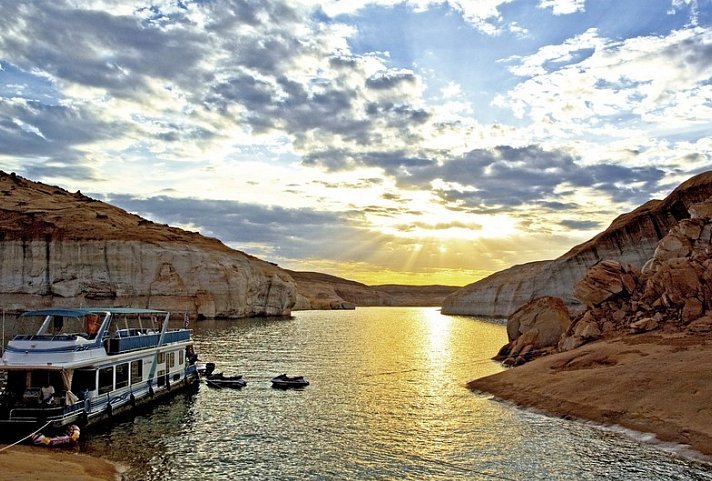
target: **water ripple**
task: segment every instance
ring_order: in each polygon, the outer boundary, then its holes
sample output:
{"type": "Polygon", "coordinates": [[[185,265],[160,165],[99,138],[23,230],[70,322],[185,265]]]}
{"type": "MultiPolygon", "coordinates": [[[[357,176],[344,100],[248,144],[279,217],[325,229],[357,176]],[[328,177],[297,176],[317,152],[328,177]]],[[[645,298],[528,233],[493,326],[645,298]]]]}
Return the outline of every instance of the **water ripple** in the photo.
{"type": "Polygon", "coordinates": [[[134,419],[89,434],[83,441],[82,450],[111,458],[129,466],[125,481],[178,479],[225,480],[505,480],[618,480],[635,481],[712,480],[709,463],[678,456],[655,445],[641,443],[621,433],[523,411],[470,392],[463,386],[469,379],[497,372],[502,367],[488,360],[507,339],[504,325],[472,318],[443,316],[435,309],[361,308],[354,311],[312,311],[296,313],[293,319],[200,322],[195,328],[196,344],[202,359],[216,362],[220,371],[243,374],[248,386],[240,390],[201,388],[197,394],[180,397],[134,419]],[[305,375],[312,383],[307,389],[282,391],[271,388],[270,378],[282,372],[305,375]]]}

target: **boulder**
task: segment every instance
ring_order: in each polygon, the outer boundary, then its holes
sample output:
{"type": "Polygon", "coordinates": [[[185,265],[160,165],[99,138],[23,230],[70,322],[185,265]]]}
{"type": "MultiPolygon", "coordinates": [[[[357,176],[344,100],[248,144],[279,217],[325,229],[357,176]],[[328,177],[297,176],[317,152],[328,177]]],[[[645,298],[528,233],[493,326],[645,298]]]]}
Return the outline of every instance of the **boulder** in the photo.
{"type": "Polygon", "coordinates": [[[523,340],[517,345],[530,344],[536,349],[557,345],[561,336],[568,328],[571,322],[569,312],[563,300],[548,296],[533,300],[522,307],[510,316],[507,325],[508,336],[510,341],[516,341],[523,336],[523,340]]]}
{"type": "Polygon", "coordinates": [[[708,201],[694,204],[689,208],[690,217],[693,219],[700,219],[707,220],[712,219],[712,202],[708,201]]]}
{"type": "Polygon", "coordinates": [[[689,297],[686,301],[682,309],[681,317],[684,322],[689,322],[693,321],[697,319],[703,314],[704,310],[704,306],[702,301],[695,297],[689,297]]]}
{"type": "Polygon", "coordinates": [[[574,335],[580,337],[586,341],[595,340],[600,338],[602,333],[601,330],[596,322],[587,322],[585,323],[579,323],[574,331],[574,335]]]}
{"type": "Polygon", "coordinates": [[[614,298],[629,288],[635,286],[635,281],[631,279],[630,275],[618,261],[612,260],[604,260],[592,267],[580,281],[576,283],[574,290],[574,295],[588,307],[594,307],[614,298]]]}
{"type": "Polygon", "coordinates": [[[690,262],[688,258],[674,258],[659,264],[656,271],[646,282],[642,299],[653,304],[660,300],[657,305],[682,307],[688,298],[697,296],[701,287],[700,278],[704,272],[703,268],[690,262]]]}
{"type": "MultiPolygon", "coordinates": [[[[557,346],[560,351],[568,351],[576,348],[588,342],[601,338],[603,334],[602,330],[599,326],[599,322],[595,318],[590,310],[583,313],[585,314],[575,321],[561,338],[557,346]]],[[[603,321],[602,324],[609,324],[609,321],[603,321]]]]}
{"type": "Polygon", "coordinates": [[[630,332],[633,334],[648,332],[657,329],[659,325],[658,321],[650,317],[646,317],[631,323],[630,328],[630,332]]]}

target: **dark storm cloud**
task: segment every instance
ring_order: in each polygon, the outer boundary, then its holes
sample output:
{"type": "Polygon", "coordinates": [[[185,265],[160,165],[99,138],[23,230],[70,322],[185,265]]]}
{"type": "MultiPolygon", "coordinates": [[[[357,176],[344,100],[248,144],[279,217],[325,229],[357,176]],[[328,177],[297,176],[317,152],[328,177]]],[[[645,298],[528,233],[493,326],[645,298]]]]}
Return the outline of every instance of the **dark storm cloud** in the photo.
{"type": "Polygon", "coordinates": [[[700,32],[699,34],[668,46],[662,51],[662,55],[668,58],[670,62],[677,64],[681,64],[698,74],[704,72],[712,66],[712,45],[704,33],[700,32]]]}
{"type": "MultiPolygon", "coordinates": [[[[223,1],[203,2],[180,2],[171,7],[147,6],[126,14],[86,9],[74,2],[39,0],[35,2],[5,2],[0,20],[0,58],[15,65],[28,76],[50,80],[61,100],[64,86],[84,86],[105,89],[108,99],[122,98],[141,105],[155,101],[156,88],[171,96],[176,89],[187,112],[206,109],[219,116],[215,121],[215,132],[223,131],[226,125],[244,124],[256,133],[275,131],[290,135],[297,150],[306,154],[336,143],[375,149],[396,139],[411,145],[422,140],[417,128],[432,117],[429,111],[409,103],[407,91],[417,84],[416,74],[406,70],[384,71],[367,77],[362,58],[333,50],[328,24],[309,18],[309,12],[286,2],[223,1]],[[302,65],[316,65],[325,60],[333,71],[305,70],[302,65]]],[[[188,113],[175,128],[143,129],[137,125],[162,115],[155,110],[165,108],[173,118],[175,105],[156,105],[144,116],[140,106],[132,120],[136,125],[119,125],[112,138],[149,136],[154,140],[170,142],[210,140],[213,130],[188,113]],[[195,122],[201,122],[201,127],[189,126],[195,122]]],[[[74,128],[84,128],[85,143],[101,139],[99,132],[79,123],[74,128]]],[[[331,157],[323,161],[329,169],[352,165],[344,158],[331,157]]],[[[23,137],[15,130],[15,145],[20,146],[23,137]]],[[[80,143],[78,138],[69,136],[64,144],[80,143]]],[[[378,163],[378,159],[364,159],[367,165],[378,163]]],[[[318,153],[306,163],[317,164],[318,153]]],[[[46,152],[38,144],[37,156],[46,152]]],[[[101,105],[92,106],[101,115],[101,105]]],[[[30,151],[30,142],[25,142],[25,150],[30,151]]]]}
{"type": "Polygon", "coordinates": [[[359,222],[361,213],[356,211],[337,213],[316,211],[308,209],[291,209],[279,207],[268,207],[234,201],[223,201],[165,197],[137,198],[119,194],[90,194],[96,198],[105,198],[107,202],[156,222],[172,225],[194,224],[203,234],[218,238],[224,243],[234,245],[239,249],[241,244],[262,244],[270,246],[279,246],[280,255],[292,258],[316,257],[335,258],[351,247],[356,248],[361,241],[358,228],[353,226],[359,222]]]}
{"type": "Polygon", "coordinates": [[[207,30],[223,35],[231,33],[236,25],[245,25],[256,28],[261,27],[271,28],[275,26],[275,20],[281,20],[283,24],[292,24],[299,23],[302,19],[298,11],[289,6],[288,2],[274,2],[247,0],[233,0],[231,1],[222,1],[198,2],[202,8],[210,11],[207,30]]]}
{"type": "Polygon", "coordinates": [[[388,174],[397,177],[412,170],[424,172],[435,165],[435,161],[421,156],[414,156],[408,152],[402,151],[396,151],[392,152],[386,151],[354,152],[347,149],[328,149],[320,151],[314,151],[304,155],[302,164],[309,165],[318,165],[331,170],[348,170],[354,167],[380,167],[388,174]]]}
{"type": "Polygon", "coordinates": [[[60,105],[49,105],[34,101],[0,98],[0,144],[3,154],[21,157],[44,157],[66,162],[77,161],[83,154],[73,146],[102,139],[111,139],[117,124],[108,123],[96,118],[94,114],[82,106],[60,105]]]}
{"type": "MultiPolygon", "coordinates": [[[[460,157],[438,163],[424,159],[409,163],[403,159],[400,163],[384,155],[373,157],[375,163],[396,177],[399,186],[408,189],[429,189],[432,181],[437,179],[461,185],[463,189],[445,189],[437,192],[446,202],[463,204],[471,208],[482,208],[513,207],[542,202],[559,202],[560,195],[569,193],[563,188],[590,188],[606,193],[618,202],[639,204],[649,200],[650,192],[654,192],[664,177],[663,171],[653,168],[634,168],[611,164],[584,166],[578,164],[577,159],[565,152],[556,150],[545,150],[538,146],[515,147],[501,146],[494,149],[480,149],[471,151],[460,157]]],[[[551,208],[557,208],[555,203],[551,208]]]]}
{"type": "Polygon", "coordinates": [[[82,181],[95,181],[102,180],[96,170],[79,162],[75,162],[71,161],[54,164],[48,164],[43,161],[31,161],[31,163],[25,162],[22,167],[23,175],[30,179],[63,177],[75,179],[82,181]]]}
{"type": "Polygon", "coordinates": [[[372,76],[366,80],[366,86],[369,88],[379,90],[387,90],[398,89],[403,84],[409,84],[414,85],[416,82],[416,76],[411,72],[384,72],[372,76]]]}
{"type": "MultiPolygon", "coordinates": [[[[562,211],[575,210],[578,206],[572,203],[568,203],[553,201],[541,201],[536,204],[546,209],[553,211],[562,211]]],[[[571,191],[567,191],[566,194],[572,193],[571,191]]]]}
{"type": "Polygon", "coordinates": [[[560,226],[561,225],[569,229],[576,230],[601,230],[606,226],[602,226],[600,222],[581,220],[567,220],[560,222],[560,226]]]}
{"type": "MultiPolygon", "coordinates": [[[[239,73],[214,85],[205,101],[206,105],[225,111],[232,105],[239,104],[247,108],[243,120],[259,132],[274,129],[279,129],[296,135],[296,145],[306,141],[305,134],[311,131],[318,131],[324,135],[335,135],[357,144],[366,144],[373,141],[373,120],[364,118],[354,111],[353,103],[359,93],[355,91],[342,88],[337,85],[330,85],[316,92],[307,90],[306,86],[282,76],[278,76],[271,81],[265,80],[265,75],[277,74],[279,72],[265,72],[259,76],[245,73],[239,73]]],[[[412,112],[403,112],[402,116],[413,116],[412,112]]]]}
{"type": "Polygon", "coordinates": [[[373,102],[368,104],[366,108],[366,113],[370,116],[374,116],[378,115],[390,117],[392,126],[399,123],[409,125],[416,125],[424,123],[431,118],[431,114],[427,111],[420,108],[416,108],[406,105],[385,101],[379,103],[373,102]]]}
{"type": "Polygon", "coordinates": [[[142,22],[134,16],[113,15],[109,12],[73,8],[63,2],[53,0],[29,2],[4,2],[0,23],[0,51],[16,65],[27,71],[38,68],[57,78],[82,85],[106,88],[115,96],[134,96],[146,87],[146,80],[151,77],[195,82],[191,75],[192,68],[206,52],[207,45],[203,38],[185,29],[164,29],[150,21],[142,22]]]}

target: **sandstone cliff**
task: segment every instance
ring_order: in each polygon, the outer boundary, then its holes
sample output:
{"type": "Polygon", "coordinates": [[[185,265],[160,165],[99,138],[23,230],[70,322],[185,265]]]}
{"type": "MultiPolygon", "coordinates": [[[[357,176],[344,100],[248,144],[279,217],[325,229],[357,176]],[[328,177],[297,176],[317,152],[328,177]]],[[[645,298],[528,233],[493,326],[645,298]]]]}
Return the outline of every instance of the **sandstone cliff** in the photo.
{"type": "Polygon", "coordinates": [[[0,302],[8,312],[53,305],[59,306],[102,305],[159,308],[182,313],[186,311],[193,317],[237,317],[288,315],[296,300],[296,287],[292,278],[277,266],[229,248],[217,240],[180,229],[154,223],[110,205],[77,193],[72,194],[60,188],[30,181],[15,175],[0,172],[0,302]]]}
{"type": "Polygon", "coordinates": [[[358,282],[322,273],[308,272],[287,271],[296,282],[298,291],[297,301],[293,310],[324,309],[353,309],[357,306],[439,306],[447,295],[455,291],[458,287],[446,286],[416,286],[394,285],[369,286],[358,282]]]}
{"type": "Polygon", "coordinates": [[[654,433],[662,440],[686,444],[706,454],[712,454],[712,412],[708,406],[712,388],[706,367],[712,355],[712,194],[707,200],[690,206],[689,215],[673,226],[657,245],[651,258],[640,268],[607,258],[593,266],[575,286],[574,293],[586,308],[569,322],[561,301],[554,298],[539,298],[529,303],[508,320],[509,343],[502,348],[497,356],[509,365],[525,365],[467,383],[472,389],[487,392],[516,403],[568,417],[577,417],[654,433]],[[556,334],[543,341],[544,328],[556,334]]]}
{"type": "Polygon", "coordinates": [[[712,170],[692,178],[682,184],[663,200],[652,200],[631,212],[620,216],[603,232],[586,242],[575,247],[557,259],[519,265],[497,273],[467,286],[447,297],[443,304],[443,313],[500,317],[508,317],[519,307],[538,297],[551,296],[562,298],[572,312],[581,312],[582,306],[573,294],[574,285],[585,275],[589,268],[603,259],[611,259],[640,269],[653,254],[658,243],[677,222],[689,217],[688,208],[693,204],[707,199],[712,193],[712,170]]]}

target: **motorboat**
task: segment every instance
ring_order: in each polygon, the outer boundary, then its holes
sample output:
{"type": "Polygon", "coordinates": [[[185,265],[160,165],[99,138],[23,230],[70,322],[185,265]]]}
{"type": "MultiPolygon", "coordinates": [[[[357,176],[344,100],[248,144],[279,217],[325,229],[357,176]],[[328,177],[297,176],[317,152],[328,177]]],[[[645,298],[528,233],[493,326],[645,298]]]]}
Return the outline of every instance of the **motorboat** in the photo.
{"type": "Polygon", "coordinates": [[[225,376],[222,372],[217,374],[211,374],[206,377],[206,384],[212,387],[223,388],[225,387],[230,388],[242,388],[248,383],[244,380],[242,375],[225,376]]]}
{"type": "Polygon", "coordinates": [[[203,377],[208,377],[212,375],[216,368],[216,364],[212,362],[203,362],[197,361],[196,366],[197,372],[203,377]]]}
{"type": "Polygon", "coordinates": [[[50,308],[25,312],[17,320],[24,328],[17,332],[35,332],[35,334],[17,334],[9,341],[0,363],[0,373],[5,375],[5,384],[0,394],[0,432],[30,431],[45,426],[51,429],[65,428],[72,425],[85,426],[107,420],[120,413],[133,411],[138,405],[155,403],[160,398],[174,394],[188,387],[197,388],[199,383],[191,330],[183,328],[169,329],[170,312],[152,309],[93,307],[89,308],[50,308]]]}
{"type": "Polygon", "coordinates": [[[302,376],[289,376],[286,374],[282,374],[271,379],[272,387],[281,388],[299,388],[308,386],[310,383],[302,376]]]}

